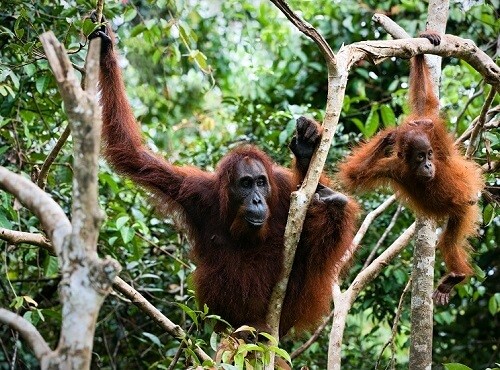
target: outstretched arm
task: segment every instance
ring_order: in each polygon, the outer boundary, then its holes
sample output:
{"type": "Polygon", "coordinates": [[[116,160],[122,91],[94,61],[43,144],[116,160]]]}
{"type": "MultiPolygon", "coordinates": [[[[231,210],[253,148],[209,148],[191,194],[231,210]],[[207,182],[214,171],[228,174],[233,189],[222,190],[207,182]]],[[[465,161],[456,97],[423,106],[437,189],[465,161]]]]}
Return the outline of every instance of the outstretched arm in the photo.
{"type": "Polygon", "coordinates": [[[88,37],[91,38],[99,37],[101,41],[100,79],[103,126],[102,133],[104,144],[104,155],[116,170],[132,179],[136,183],[154,192],[164,194],[176,200],[181,185],[189,170],[173,166],[165,160],[155,155],[143,144],[139,127],[135,119],[126,95],[124,83],[113,46],[114,36],[109,26],[102,26],[88,37]]]}
{"type": "Polygon", "coordinates": [[[394,148],[397,133],[395,129],[389,129],[381,132],[369,141],[357,147],[344,163],[340,164],[340,170],[339,177],[343,184],[350,190],[366,190],[373,189],[389,179],[393,179],[396,170],[395,165],[398,161],[394,152],[394,148]]]}

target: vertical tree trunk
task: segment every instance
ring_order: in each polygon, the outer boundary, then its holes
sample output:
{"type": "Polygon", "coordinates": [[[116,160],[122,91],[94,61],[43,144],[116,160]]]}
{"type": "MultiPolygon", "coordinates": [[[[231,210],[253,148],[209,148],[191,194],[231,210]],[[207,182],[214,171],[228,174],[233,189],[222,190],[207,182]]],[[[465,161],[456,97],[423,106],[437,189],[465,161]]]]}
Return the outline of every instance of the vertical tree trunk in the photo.
{"type": "MultiPolygon", "coordinates": [[[[435,232],[435,223],[427,219],[418,219],[417,224],[417,234],[413,259],[412,280],[411,319],[411,326],[412,330],[409,363],[409,370],[431,369],[432,365],[433,314],[433,304],[432,299],[434,275],[436,237],[435,232]]],[[[445,34],[449,5],[448,0],[430,0],[428,10],[427,30],[433,30],[441,34],[445,34]]],[[[441,69],[441,57],[432,55],[426,57],[433,79],[435,93],[439,98],[439,92],[441,69]]]]}

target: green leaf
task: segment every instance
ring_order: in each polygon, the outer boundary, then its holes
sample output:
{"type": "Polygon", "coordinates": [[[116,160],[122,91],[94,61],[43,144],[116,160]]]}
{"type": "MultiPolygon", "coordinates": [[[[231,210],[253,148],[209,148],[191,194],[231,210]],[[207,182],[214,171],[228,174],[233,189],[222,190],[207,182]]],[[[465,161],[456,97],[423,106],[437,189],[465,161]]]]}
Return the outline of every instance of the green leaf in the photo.
{"type": "Polygon", "coordinates": [[[500,293],[496,293],[489,299],[488,308],[490,313],[494,316],[499,312],[500,312],[500,293]]]}
{"type": "Polygon", "coordinates": [[[198,318],[196,312],[197,311],[195,311],[186,305],[185,305],[181,303],[177,303],[178,306],[187,314],[188,314],[195,324],[198,325],[198,318]]]}
{"type": "Polygon", "coordinates": [[[484,207],[483,214],[483,222],[485,226],[485,227],[491,224],[491,223],[495,217],[495,207],[490,203],[484,207]]]}
{"type": "Polygon", "coordinates": [[[134,37],[142,33],[147,29],[145,25],[141,23],[142,24],[139,24],[133,28],[130,34],[130,37],[134,37]]]}
{"type": "Polygon", "coordinates": [[[87,36],[89,35],[95,30],[101,26],[100,24],[96,23],[94,23],[90,18],[86,18],[88,19],[85,19],[82,25],[82,33],[87,36]]]}
{"type": "Polygon", "coordinates": [[[36,81],[36,90],[41,94],[43,94],[45,91],[48,85],[48,77],[44,75],[45,76],[40,76],[36,81]]]}
{"type": "Polygon", "coordinates": [[[19,296],[14,298],[9,306],[9,307],[13,307],[16,311],[17,310],[22,307],[24,301],[23,297],[22,297],[19,296]]]}
{"type": "Polygon", "coordinates": [[[391,107],[387,104],[382,104],[380,107],[380,113],[384,127],[395,127],[396,125],[396,118],[394,113],[391,107]]]}
{"type": "Polygon", "coordinates": [[[124,14],[124,20],[125,22],[129,22],[133,20],[136,17],[137,13],[136,9],[132,7],[131,7],[127,9],[126,10],[124,14]]]}
{"type": "Polygon", "coordinates": [[[445,369],[448,370],[474,370],[467,366],[459,363],[445,363],[447,364],[443,364],[445,369]]]}
{"type": "Polygon", "coordinates": [[[150,341],[159,347],[163,347],[163,345],[157,336],[153,334],[147,332],[143,332],[143,336],[147,337],[150,341]]]}
{"type": "Polygon", "coordinates": [[[128,216],[122,216],[117,219],[115,223],[117,230],[120,230],[130,219],[130,217],[128,216]]]}
{"type": "Polygon", "coordinates": [[[365,131],[364,133],[365,137],[369,138],[373,136],[377,130],[379,126],[379,122],[380,120],[378,112],[378,105],[374,104],[371,109],[370,113],[367,118],[365,125],[365,131]]]}
{"type": "Polygon", "coordinates": [[[8,229],[12,229],[12,224],[8,219],[4,213],[2,211],[4,210],[0,210],[0,227],[2,227],[8,229]]]}
{"type": "Polygon", "coordinates": [[[188,34],[185,29],[184,26],[179,23],[177,23],[177,24],[181,38],[184,44],[189,47],[189,39],[188,34]]]}
{"type": "Polygon", "coordinates": [[[207,58],[203,53],[198,50],[192,50],[190,54],[190,58],[195,61],[198,66],[203,72],[207,74],[210,73],[210,69],[207,63],[207,58]]]}
{"type": "Polygon", "coordinates": [[[283,349],[280,348],[276,346],[269,346],[269,350],[276,353],[278,355],[290,363],[291,363],[291,358],[289,354],[283,349]]]}
{"type": "Polygon", "coordinates": [[[57,275],[59,271],[58,262],[58,261],[57,257],[51,256],[47,256],[44,261],[44,275],[48,277],[53,277],[57,275]]]}
{"type": "Polygon", "coordinates": [[[270,334],[266,332],[260,332],[259,335],[265,337],[272,345],[277,346],[278,344],[278,342],[276,338],[270,334]]]}
{"type": "Polygon", "coordinates": [[[366,133],[365,135],[366,129],[365,131],[365,126],[360,119],[356,118],[352,118],[352,121],[364,136],[367,137],[366,133]]]}
{"type": "Polygon", "coordinates": [[[133,228],[127,227],[122,227],[120,230],[120,232],[122,239],[125,244],[128,244],[133,238],[135,234],[135,230],[133,228]]]}

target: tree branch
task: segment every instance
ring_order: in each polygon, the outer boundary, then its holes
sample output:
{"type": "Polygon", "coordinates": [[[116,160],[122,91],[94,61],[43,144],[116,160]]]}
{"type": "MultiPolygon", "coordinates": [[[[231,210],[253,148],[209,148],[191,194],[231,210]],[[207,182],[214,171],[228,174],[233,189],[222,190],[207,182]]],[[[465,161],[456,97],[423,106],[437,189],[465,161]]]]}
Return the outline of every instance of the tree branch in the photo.
{"type": "Polygon", "coordinates": [[[398,255],[403,248],[409,243],[415,232],[415,223],[414,223],[402,234],[378,257],[365,269],[359,273],[346,291],[348,294],[350,304],[351,306],[358,294],[368,283],[372,281],[389,262],[398,255]]]}
{"type": "Polygon", "coordinates": [[[487,114],[490,107],[496,94],[495,88],[491,88],[489,93],[482,108],[479,116],[475,123],[471,133],[469,144],[467,148],[465,156],[467,159],[471,159],[472,156],[475,152],[479,143],[476,144],[480,135],[484,128],[485,123],[487,114]]]}
{"type": "Polygon", "coordinates": [[[363,238],[372,222],[390,206],[396,199],[396,195],[392,195],[387,198],[384,202],[375,209],[368,213],[357,232],[353,240],[353,244],[357,247],[363,238]]]}
{"type": "Polygon", "coordinates": [[[500,88],[500,67],[489,56],[476,46],[472,40],[465,39],[452,35],[447,34],[442,36],[441,44],[437,46],[432,45],[426,38],[418,38],[378,41],[367,41],[354,43],[341,48],[337,56],[338,61],[341,53],[349,55],[347,67],[349,69],[358,62],[363,59],[367,59],[372,60],[376,64],[388,58],[393,57],[408,59],[418,54],[431,54],[443,57],[457,57],[467,62],[481,74],[484,76],[486,82],[498,89],[500,88]]]}
{"type": "Polygon", "coordinates": [[[22,317],[14,313],[0,307],[0,321],[19,333],[21,336],[28,344],[33,351],[35,355],[41,362],[44,358],[52,353],[52,351],[36,328],[29,322],[22,317]]]}
{"type": "Polygon", "coordinates": [[[55,248],[58,255],[63,251],[64,245],[68,243],[72,228],[70,223],[64,212],[56,202],[46,193],[37,186],[27,179],[10,171],[3,167],[0,167],[0,188],[14,195],[22,204],[36,215],[40,220],[44,229],[55,248]]]}
{"type": "MultiPolygon", "coordinates": [[[[147,314],[150,318],[168,333],[175,338],[181,341],[187,339],[186,333],[180,326],[175,324],[163,314],[155,307],[143,296],[136,290],[117,276],[113,282],[113,288],[127,298],[142,311],[147,314]]],[[[45,248],[49,252],[54,253],[53,245],[40,234],[27,233],[14,231],[0,228],[0,238],[14,244],[24,243],[45,248]],[[39,244],[44,243],[44,246],[39,244]]],[[[202,361],[213,360],[199,346],[195,344],[194,351],[202,361]]]]}
{"type": "Polygon", "coordinates": [[[24,243],[40,247],[54,254],[54,250],[49,240],[42,234],[29,233],[25,232],[15,231],[3,228],[0,227],[0,239],[4,240],[11,244],[16,245],[24,243]]]}
{"type": "Polygon", "coordinates": [[[68,124],[53,148],[45,160],[39,172],[36,184],[42,189],[45,189],[46,183],[46,179],[48,175],[50,168],[69,136],[71,131],[68,124]]]}
{"type": "Polygon", "coordinates": [[[376,252],[380,247],[387,237],[396,223],[397,219],[399,216],[403,207],[399,205],[391,220],[389,224],[386,228],[384,232],[377,242],[375,246],[370,253],[365,262],[362,268],[363,271],[372,261],[374,256],[375,256],[376,252]]]}
{"type": "Polygon", "coordinates": [[[311,25],[305,21],[301,19],[298,15],[291,10],[289,6],[285,1],[279,0],[270,0],[274,5],[281,10],[284,15],[289,19],[289,21],[303,33],[314,41],[317,45],[323,55],[329,66],[334,67],[336,63],[335,62],[335,55],[333,51],[330,46],[320,33],[311,25]]]}
{"type": "MultiPolygon", "coordinates": [[[[155,322],[171,335],[180,341],[188,340],[187,334],[180,326],[175,324],[164,315],[138,292],[119,277],[116,277],[113,283],[113,287],[129,299],[135,305],[150,317],[155,322]]],[[[206,354],[197,344],[194,344],[194,351],[202,361],[212,361],[211,357],[206,354]]]]}

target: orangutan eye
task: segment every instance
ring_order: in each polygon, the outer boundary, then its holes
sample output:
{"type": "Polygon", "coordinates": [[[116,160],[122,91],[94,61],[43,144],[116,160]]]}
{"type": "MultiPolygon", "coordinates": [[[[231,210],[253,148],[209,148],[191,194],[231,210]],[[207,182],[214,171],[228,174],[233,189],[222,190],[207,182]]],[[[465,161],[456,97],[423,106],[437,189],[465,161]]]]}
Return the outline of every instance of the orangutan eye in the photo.
{"type": "Polygon", "coordinates": [[[244,178],[240,179],[240,186],[244,188],[250,188],[252,185],[252,179],[249,177],[242,177],[244,178]]]}

